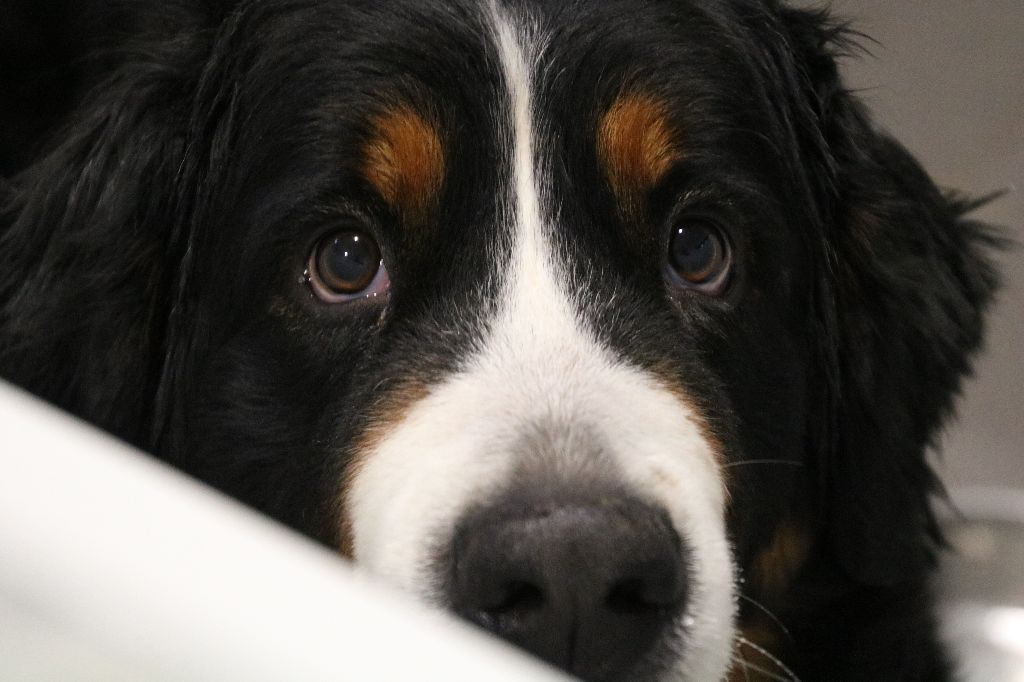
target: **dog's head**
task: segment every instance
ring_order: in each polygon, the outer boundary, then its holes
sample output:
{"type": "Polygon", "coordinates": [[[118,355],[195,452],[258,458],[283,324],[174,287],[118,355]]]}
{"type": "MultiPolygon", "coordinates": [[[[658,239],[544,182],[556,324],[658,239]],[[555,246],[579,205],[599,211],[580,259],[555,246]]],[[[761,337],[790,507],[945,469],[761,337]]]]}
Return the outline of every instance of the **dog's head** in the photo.
{"type": "MultiPolygon", "coordinates": [[[[107,14],[105,24],[122,26],[52,150],[17,178],[5,208],[2,371],[353,558],[371,570],[589,679],[719,679],[746,641],[748,657],[807,645],[828,617],[862,619],[849,594],[880,608],[919,595],[936,536],[928,499],[936,484],[923,455],[968,366],[994,279],[978,250],[984,232],[942,196],[906,152],[877,129],[837,78],[834,57],[844,38],[823,16],[755,1],[370,3],[296,1],[178,4],[107,14]],[[770,622],[765,605],[790,627],[770,622]]],[[[788,660],[808,671],[836,652],[821,642],[788,660]]],[[[929,646],[926,623],[905,636],[929,646]]]]}

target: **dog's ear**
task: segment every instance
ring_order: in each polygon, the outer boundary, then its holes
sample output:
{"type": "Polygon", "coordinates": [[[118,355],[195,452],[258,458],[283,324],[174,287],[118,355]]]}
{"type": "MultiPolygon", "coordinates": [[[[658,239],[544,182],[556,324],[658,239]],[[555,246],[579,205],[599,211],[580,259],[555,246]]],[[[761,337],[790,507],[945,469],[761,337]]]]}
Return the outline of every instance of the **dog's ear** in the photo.
{"type": "Polygon", "coordinates": [[[186,147],[191,97],[202,62],[198,18],[168,3],[153,6],[143,25],[126,26],[136,15],[127,13],[113,23],[118,31],[95,41],[103,49],[94,56],[82,55],[90,66],[82,70],[82,95],[48,146],[16,176],[0,186],[0,375],[137,444],[146,445],[155,385],[159,380],[163,340],[173,282],[175,229],[181,208],[175,198],[186,147]]]}
{"type": "Polygon", "coordinates": [[[827,535],[839,562],[854,579],[870,584],[893,584],[916,575],[934,560],[934,550],[940,538],[929,498],[942,487],[925,458],[970,366],[970,356],[981,344],[983,314],[998,280],[986,254],[996,242],[988,228],[964,216],[973,206],[944,196],[909,153],[872,121],[862,104],[843,87],[834,57],[850,45],[847,32],[819,12],[780,10],[814,130],[802,138],[816,141],[809,153],[819,182],[820,212],[826,235],[822,253],[819,313],[830,338],[822,353],[823,432],[817,443],[827,535]]]}
{"type": "Polygon", "coordinates": [[[9,176],[28,162],[38,140],[52,128],[73,103],[86,32],[82,32],[79,17],[82,3],[71,0],[50,0],[44,3],[33,0],[4,0],[0,25],[0,97],[0,176],[9,176]]]}

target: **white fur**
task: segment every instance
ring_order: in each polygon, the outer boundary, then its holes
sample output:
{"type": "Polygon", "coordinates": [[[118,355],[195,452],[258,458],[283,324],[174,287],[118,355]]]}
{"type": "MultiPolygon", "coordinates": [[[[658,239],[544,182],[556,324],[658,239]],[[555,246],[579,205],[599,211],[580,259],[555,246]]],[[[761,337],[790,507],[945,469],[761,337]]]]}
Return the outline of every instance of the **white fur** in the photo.
{"type": "MultiPolygon", "coordinates": [[[[431,556],[469,506],[484,502],[506,482],[517,465],[515,450],[527,429],[538,423],[593,430],[635,493],[667,509],[676,528],[691,546],[694,572],[690,606],[678,626],[687,633],[680,646],[680,662],[671,679],[710,680],[723,678],[731,660],[735,603],[732,562],[724,524],[725,493],[722,475],[712,445],[703,437],[692,409],[664,386],[657,377],[625,362],[587,332],[562,283],[564,273],[555,260],[545,231],[554,228],[542,207],[543,187],[534,152],[535,132],[530,83],[541,42],[535,32],[518,28],[492,4],[494,32],[512,104],[513,205],[502,207],[507,220],[515,220],[514,258],[500,309],[479,349],[457,373],[435,387],[363,456],[364,462],[349,491],[348,508],[352,520],[355,558],[366,567],[429,600],[437,599],[431,580],[431,556]]],[[[565,458],[587,456],[577,451],[552,455],[565,458]]],[[[556,468],[571,468],[575,463],[558,461],[556,468]]]]}

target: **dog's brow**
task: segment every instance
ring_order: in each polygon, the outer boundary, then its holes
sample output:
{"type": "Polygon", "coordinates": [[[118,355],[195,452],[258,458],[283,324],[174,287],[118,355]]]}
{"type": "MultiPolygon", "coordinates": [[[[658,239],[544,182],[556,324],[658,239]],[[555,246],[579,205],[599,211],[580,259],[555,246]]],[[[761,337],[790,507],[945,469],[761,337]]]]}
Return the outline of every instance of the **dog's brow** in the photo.
{"type": "Polygon", "coordinates": [[[423,115],[405,103],[388,108],[371,120],[371,134],[363,149],[363,175],[408,224],[421,221],[436,201],[445,174],[445,156],[443,142],[437,126],[431,117],[423,115]]]}
{"type": "Polygon", "coordinates": [[[598,156],[608,180],[624,214],[631,216],[637,215],[644,194],[656,185],[680,155],[675,136],[675,131],[668,119],[666,106],[650,93],[632,92],[620,95],[604,115],[598,128],[597,137],[598,156]]]}

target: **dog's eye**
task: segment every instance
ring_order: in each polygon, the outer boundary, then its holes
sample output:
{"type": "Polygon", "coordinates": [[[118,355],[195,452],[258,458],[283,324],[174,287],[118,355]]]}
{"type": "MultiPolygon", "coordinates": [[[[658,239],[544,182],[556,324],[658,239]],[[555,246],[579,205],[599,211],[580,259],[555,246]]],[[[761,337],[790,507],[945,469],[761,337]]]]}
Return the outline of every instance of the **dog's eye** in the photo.
{"type": "Polygon", "coordinates": [[[354,299],[375,296],[387,292],[389,281],[379,248],[371,235],[359,230],[347,230],[328,234],[319,241],[310,257],[307,269],[307,279],[314,293],[323,301],[329,303],[339,303],[354,299]]]}
{"type": "Polygon", "coordinates": [[[670,239],[668,253],[668,268],[671,279],[681,286],[713,295],[721,293],[727,283],[732,260],[729,244],[717,226],[707,220],[689,220],[673,227],[670,239]]]}

